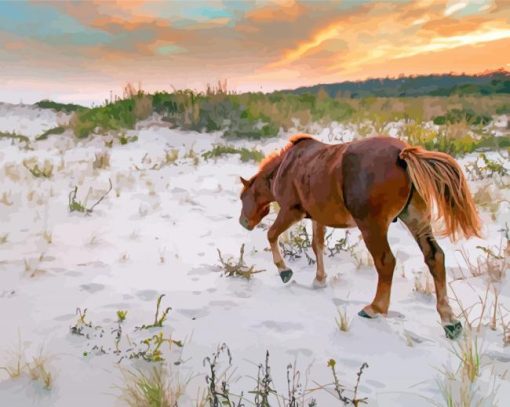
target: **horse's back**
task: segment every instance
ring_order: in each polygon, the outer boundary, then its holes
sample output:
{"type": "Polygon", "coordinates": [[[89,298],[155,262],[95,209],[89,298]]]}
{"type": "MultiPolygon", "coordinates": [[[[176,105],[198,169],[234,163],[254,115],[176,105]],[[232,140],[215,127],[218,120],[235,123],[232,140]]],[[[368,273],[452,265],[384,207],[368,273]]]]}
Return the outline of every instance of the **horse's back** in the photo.
{"type": "Polygon", "coordinates": [[[353,142],[349,144],[344,153],[341,170],[342,174],[344,202],[347,208],[357,221],[367,220],[372,221],[376,219],[384,224],[396,217],[406,205],[412,186],[405,169],[405,164],[399,157],[400,151],[408,145],[402,141],[391,137],[374,137],[353,142]]]}

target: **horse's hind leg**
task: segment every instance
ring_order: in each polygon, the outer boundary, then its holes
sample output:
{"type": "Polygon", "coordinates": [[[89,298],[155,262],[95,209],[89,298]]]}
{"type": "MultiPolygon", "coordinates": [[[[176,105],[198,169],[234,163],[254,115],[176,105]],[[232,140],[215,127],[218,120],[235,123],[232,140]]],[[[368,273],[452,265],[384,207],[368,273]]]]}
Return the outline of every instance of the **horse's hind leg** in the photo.
{"type": "Polygon", "coordinates": [[[462,330],[460,322],[456,321],[452,310],[449,304],[447,294],[446,283],[445,260],[444,253],[433,236],[430,221],[430,217],[423,201],[419,195],[414,192],[413,197],[405,211],[400,215],[400,219],[404,222],[412,234],[419,246],[424,256],[424,259],[434,280],[437,300],[437,310],[447,337],[453,339],[459,336],[462,330]]]}
{"type": "Polygon", "coordinates": [[[324,244],[325,226],[315,221],[312,221],[313,236],[312,241],[312,248],[316,257],[317,267],[316,276],[312,285],[317,288],[321,288],[326,286],[326,280],[327,276],[325,272],[324,265],[324,257],[323,253],[324,249],[324,244]]]}
{"type": "Polygon", "coordinates": [[[390,248],[387,238],[388,225],[379,225],[374,221],[367,221],[358,224],[360,230],[366,245],[373,258],[378,275],[378,281],[376,293],[372,303],[359,312],[360,316],[372,318],[379,314],[387,314],[389,308],[392,282],[396,261],[390,248]]]}
{"type": "Polygon", "coordinates": [[[292,278],[293,273],[291,269],[287,267],[282,257],[278,243],[279,236],[293,224],[297,222],[303,218],[304,214],[298,210],[281,208],[273,225],[269,228],[267,236],[269,241],[273,257],[273,261],[277,268],[283,282],[286,283],[292,278]]]}

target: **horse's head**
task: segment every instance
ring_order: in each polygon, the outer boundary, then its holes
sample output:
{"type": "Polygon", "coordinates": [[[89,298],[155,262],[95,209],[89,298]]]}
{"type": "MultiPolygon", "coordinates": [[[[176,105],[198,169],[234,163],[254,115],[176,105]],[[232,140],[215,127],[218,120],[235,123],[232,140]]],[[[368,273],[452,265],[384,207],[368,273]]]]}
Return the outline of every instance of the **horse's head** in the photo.
{"type": "Polygon", "coordinates": [[[245,180],[244,178],[240,178],[243,185],[243,189],[241,194],[242,208],[239,220],[240,224],[248,230],[252,230],[269,212],[270,202],[273,200],[268,181],[260,174],[253,177],[249,180],[245,180]]]}

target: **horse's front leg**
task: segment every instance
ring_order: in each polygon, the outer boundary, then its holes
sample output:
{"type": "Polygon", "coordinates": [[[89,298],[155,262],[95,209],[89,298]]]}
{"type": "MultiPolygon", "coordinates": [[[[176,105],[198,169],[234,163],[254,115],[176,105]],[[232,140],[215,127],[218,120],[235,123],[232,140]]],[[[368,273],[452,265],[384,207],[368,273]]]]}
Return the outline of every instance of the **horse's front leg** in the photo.
{"type": "Polygon", "coordinates": [[[317,267],[316,276],[313,282],[313,286],[316,288],[322,288],[326,286],[326,281],[327,275],[324,268],[324,255],[323,257],[324,246],[325,226],[312,220],[313,239],[312,237],[312,248],[316,257],[317,267]]]}
{"type": "Polygon", "coordinates": [[[291,269],[287,267],[281,254],[278,242],[279,236],[292,225],[302,219],[304,215],[302,212],[295,209],[289,209],[281,208],[275,221],[268,231],[268,237],[273,257],[274,264],[275,264],[282,280],[285,283],[289,282],[293,273],[291,269]]]}

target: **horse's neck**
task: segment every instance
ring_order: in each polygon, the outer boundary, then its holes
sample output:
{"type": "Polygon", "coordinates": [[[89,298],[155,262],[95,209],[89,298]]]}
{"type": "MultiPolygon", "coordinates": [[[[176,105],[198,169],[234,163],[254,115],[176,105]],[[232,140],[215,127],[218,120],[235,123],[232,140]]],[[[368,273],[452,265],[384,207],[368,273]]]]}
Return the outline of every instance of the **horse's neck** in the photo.
{"type": "Polygon", "coordinates": [[[288,153],[288,150],[284,153],[276,157],[263,169],[261,173],[264,177],[268,179],[272,179],[275,177],[278,170],[285,157],[288,153]]]}

